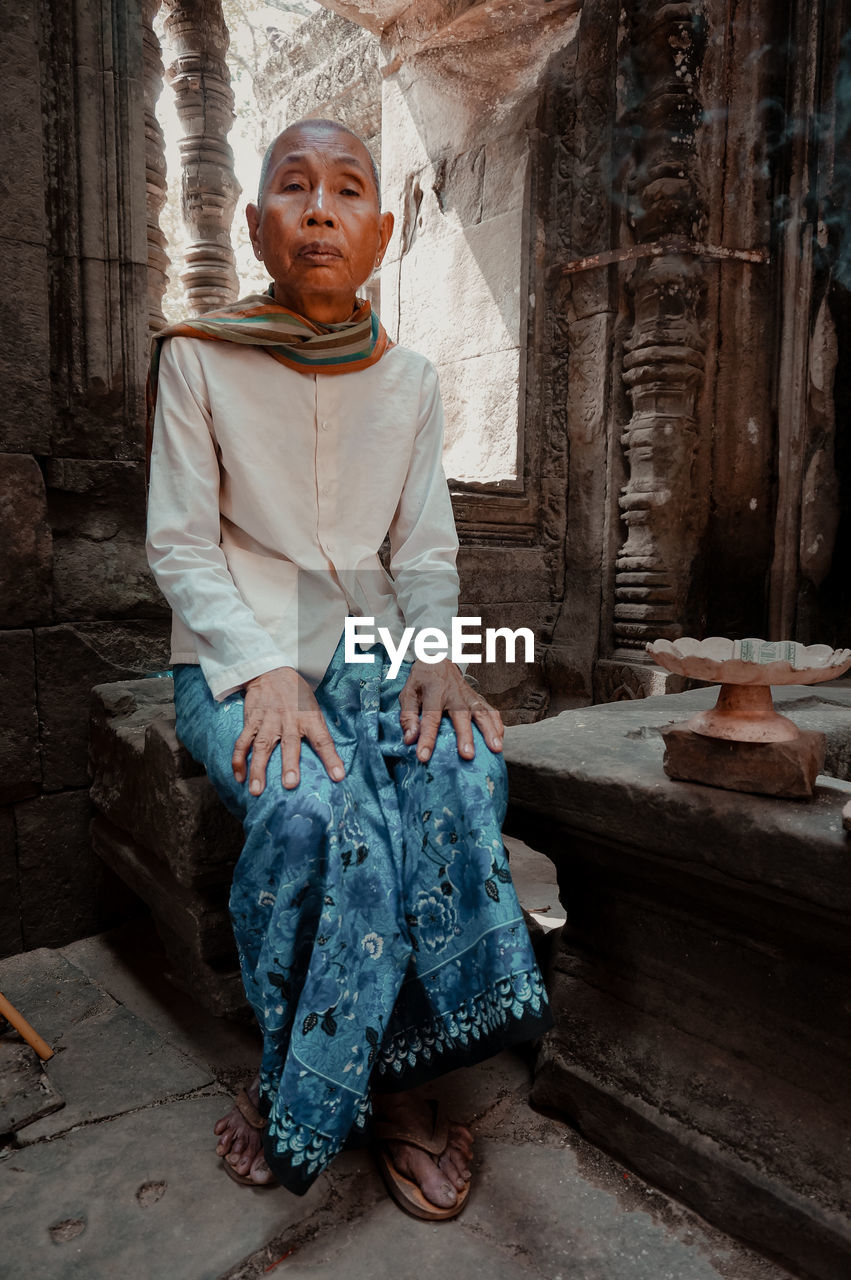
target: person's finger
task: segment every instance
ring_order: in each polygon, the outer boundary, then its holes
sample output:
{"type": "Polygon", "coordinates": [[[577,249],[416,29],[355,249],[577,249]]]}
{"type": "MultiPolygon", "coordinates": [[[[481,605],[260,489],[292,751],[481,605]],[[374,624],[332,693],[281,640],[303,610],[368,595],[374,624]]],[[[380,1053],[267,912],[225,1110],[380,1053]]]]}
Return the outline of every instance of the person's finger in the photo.
{"type": "Polygon", "coordinates": [[[328,774],[334,781],[341,781],[345,775],[345,769],[342,761],[338,753],[323,716],[319,712],[305,728],[305,736],[325,767],[328,774]]]}
{"type": "Polygon", "coordinates": [[[483,735],[487,744],[492,751],[497,753],[502,751],[504,727],[500,713],[482,699],[477,699],[470,708],[473,719],[483,735]]]}
{"type": "Polygon", "coordinates": [[[267,723],[262,723],[258,729],[252,745],[249,778],[249,791],[254,796],[259,796],[263,792],[266,782],[266,770],[270,756],[280,738],[280,734],[272,729],[267,723]]]}
{"type": "Polygon", "coordinates": [[[408,679],[399,696],[400,722],[406,743],[412,743],[417,739],[420,728],[420,711],[421,701],[420,694],[413,682],[408,679]]]}
{"type": "Polygon", "coordinates": [[[300,776],[299,761],[300,763],[301,735],[295,730],[284,729],[281,739],[282,773],[282,781],[284,788],[289,790],[295,788],[298,784],[300,776]]]}
{"type": "Polygon", "coordinates": [[[475,748],[473,739],[471,713],[467,708],[459,708],[448,711],[455,731],[459,755],[467,759],[472,759],[475,753],[475,748]]]}
{"type": "Polygon", "coordinates": [[[423,762],[427,761],[430,757],[436,741],[443,710],[443,701],[439,694],[436,690],[427,688],[424,694],[417,752],[418,759],[423,762]]]}
{"type": "Polygon", "coordinates": [[[235,743],[232,755],[232,770],[237,781],[241,783],[245,780],[247,755],[256,732],[256,725],[246,723],[235,743]]]}

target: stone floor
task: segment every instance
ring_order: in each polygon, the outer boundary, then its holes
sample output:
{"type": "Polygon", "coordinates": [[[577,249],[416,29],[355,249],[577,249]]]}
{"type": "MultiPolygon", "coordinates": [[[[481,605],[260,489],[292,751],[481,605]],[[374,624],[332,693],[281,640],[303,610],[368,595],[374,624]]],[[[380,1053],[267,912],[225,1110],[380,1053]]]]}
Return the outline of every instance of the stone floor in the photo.
{"type": "MultiPolygon", "coordinates": [[[[560,1122],[528,1107],[529,1061],[510,1052],[439,1084],[456,1113],[472,1120],[477,1142],[476,1175],[470,1202],[459,1220],[434,1226],[405,1217],[389,1200],[366,1152],[345,1152],[302,1199],[283,1191],[244,1190],[225,1177],[214,1154],[210,1130],[227,1106],[227,1095],[250,1073],[259,1049],[253,1029],[209,1017],[168,981],[163,953],[146,917],[123,928],[55,951],[42,949],[0,962],[0,988],[57,1050],[45,1071],[65,1106],[27,1125],[0,1147],[0,1270],[5,1280],[253,1280],[269,1275],[298,1280],[447,1280],[788,1280],[789,1275],[646,1183],[560,1122]]],[[[545,925],[557,924],[560,910],[548,861],[513,842],[512,864],[521,898],[545,925]]],[[[13,1038],[8,1030],[0,1042],[8,1050],[13,1038]]]]}

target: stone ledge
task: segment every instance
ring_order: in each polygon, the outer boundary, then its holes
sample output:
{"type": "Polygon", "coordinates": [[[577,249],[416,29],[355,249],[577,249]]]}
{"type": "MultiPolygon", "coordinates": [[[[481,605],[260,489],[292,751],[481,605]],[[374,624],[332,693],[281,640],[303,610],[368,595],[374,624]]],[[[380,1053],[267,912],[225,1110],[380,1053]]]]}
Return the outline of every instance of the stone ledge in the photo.
{"type": "Polygon", "coordinates": [[[99,857],[119,875],[124,882],[148,904],[156,920],[160,921],[202,960],[208,961],[221,957],[235,959],[233,938],[227,906],[227,893],[225,888],[206,890],[189,889],[176,883],[162,862],[143,846],[113,826],[104,817],[96,817],[91,824],[92,847],[99,857]]]}
{"type": "MultiPolygon", "coordinates": [[[[662,727],[715,705],[717,686],[690,692],[574,710],[535,724],[508,727],[505,737],[505,757],[509,768],[512,830],[530,822],[535,829],[554,822],[575,833],[638,849],[652,849],[654,858],[679,864],[688,875],[723,880],[746,892],[822,907],[831,914],[851,910],[851,863],[841,821],[842,805],[851,797],[851,784],[841,778],[821,774],[811,803],[786,802],[670,779],[664,774],[662,727]]],[[[851,688],[814,691],[798,685],[775,691],[775,702],[801,727],[826,732],[828,775],[836,760],[844,768],[851,736],[851,688]]],[[[540,841],[528,836],[530,844],[541,849],[540,841]]]]}
{"type": "Polygon", "coordinates": [[[775,690],[780,708],[804,729],[827,734],[827,767],[843,776],[819,776],[813,801],[771,798],[670,779],[664,772],[662,728],[714,704],[717,688],[565,712],[552,720],[507,729],[504,742],[512,795],[507,826],[553,859],[568,916],[550,967],[550,995],[557,1026],[542,1042],[534,1094],[537,1103],[560,1108],[585,1134],[721,1226],[817,1280],[837,1280],[851,1249],[851,1227],[837,1198],[843,1180],[851,1178],[851,1152],[843,1139],[851,1123],[847,1091],[851,1044],[847,997],[851,968],[851,855],[842,823],[851,736],[851,688],[775,690]]]}
{"type": "Polygon", "coordinates": [[[226,811],[205,773],[176,738],[172,679],[148,679],[96,686],[92,699],[91,761],[93,780],[91,796],[98,814],[91,827],[94,852],[149,906],[169,959],[171,980],[216,1016],[242,1016],[247,1009],[227,906],[232,871],[242,845],[241,825],[226,811]]]}
{"type": "Polygon", "coordinates": [[[617,1086],[568,1063],[547,1058],[539,1067],[532,1095],[534,1106],[569,1112],[582,1135],[606,1151],[623,1154],[625,1146],[641,1147],[641,1160],[628,1162],[650,1181],[673,1192],[679,1200],[700,1212],[709,1223],[724,1224],[724,1229],[744,1240],[758,1240],[761,1250],[789,1265],[790,1258],[806,1256],[809,1275],[838,1280],[847,1274],[849,1239],[847,1215],[824,1210],[780,1181],[772,1179],[665,1109],[631,1096],[626,1106],[617,1086]]]}
{"type": "Polygon", "coordinates": [[[176,737],[172,682],[170,678],[134,680],[96,686],[93,691],[90,748],[93,778],[91,797],[96,807],[115,827],[133,834],[134,840],[164,860],[180,885],[187,886],[228,882],[243,842],[241,826],[225,809],[203,771],[176,737]]]}

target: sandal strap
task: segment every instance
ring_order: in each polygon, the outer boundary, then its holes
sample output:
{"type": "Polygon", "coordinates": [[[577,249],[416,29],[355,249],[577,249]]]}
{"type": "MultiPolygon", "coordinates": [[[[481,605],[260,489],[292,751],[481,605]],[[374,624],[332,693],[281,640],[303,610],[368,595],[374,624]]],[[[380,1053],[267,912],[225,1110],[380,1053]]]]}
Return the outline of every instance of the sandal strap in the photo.
{"type": "Polygon", "coordinates": [[[375,1138],[380,1142],[400,1141],[417,1147],[434,1156],[442,1154],[448,1143],[449,1122],[437,1100],[429,1099],[428,1104],[432,1111],[432,1130],[427,1133],[420,1129],[413,1129],[393,1121],[375,1121],[373,1128],[375,1138]]]}
{"type": "Polygon", "coordinates": [[[252,1127],[258,1130],[264,1130],[267,1124],[266,1120],[261,1114],[245,1090],[241,1089],[237,1095],[235,1101],[235,1105],[243,1116],[252,1127]]]}

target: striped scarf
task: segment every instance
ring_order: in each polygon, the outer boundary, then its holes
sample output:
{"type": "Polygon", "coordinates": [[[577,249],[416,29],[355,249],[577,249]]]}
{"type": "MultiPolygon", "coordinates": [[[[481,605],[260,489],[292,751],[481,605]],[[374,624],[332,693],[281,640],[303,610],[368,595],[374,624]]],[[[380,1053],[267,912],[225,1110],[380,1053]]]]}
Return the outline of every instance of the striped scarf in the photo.
{"type": "Polygon", "coordinates": [[[146,443],[148,466],[150,462],[153,423],[157,392],[159,363],[162,343],[171,336],[187,336],[262,347],[276,360],[290,368],[306,374],[339,374],[359,371],[377,362],[392,344],[369,302],[358,300],[358,305],[350,320],[332,324],[320,324],[289,310],[273,300],[273,284],[267,293],[249,295],[228,306],[193,319],[172,324],[156,333],[152,340],[150,367],[147,385],[147,418],[146,443]]]}

